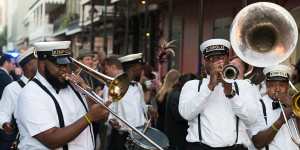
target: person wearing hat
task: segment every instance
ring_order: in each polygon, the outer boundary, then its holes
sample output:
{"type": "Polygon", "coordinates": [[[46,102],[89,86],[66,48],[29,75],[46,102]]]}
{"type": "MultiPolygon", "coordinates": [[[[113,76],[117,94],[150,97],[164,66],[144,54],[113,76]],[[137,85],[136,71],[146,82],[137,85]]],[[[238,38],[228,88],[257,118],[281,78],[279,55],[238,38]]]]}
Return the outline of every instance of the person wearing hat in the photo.
{"type": "MultiPolygon", "coordinates": [[[[95,91],[99,91],[103,86],[99,81],[84,71],[81,71],[80,74],[80,76],[84,81],[90,87],[95,91]]],[[[87,66],[97,71],[99,71],[95,69],[97,68],[92,68],[94,67],[93,64],[93,53],[86,49],[81,49],[82,53],[80,53],[78,58],[77,59],[82,63],[87,66]]],[[[93,122],[93,130],[95,138],[95,142],[97,139],[97,137],[99,133],[99,130],[100,122],[93,122]]]]}
{"type": "Polygon", "coordinates": [[[139,82],[140,80],[141,75],[142,71],[143,63],[143,57],[142,53],[137,53],[135,54],[130,54],[119,58],[119,59],[122,64],[125,71],[128,75],[129,76],[129,80],[132,81],[139,82]]]}
{"type": "MultiPolygon", "coordinates": [[[[145,114],[147,113],[146,104],[145,105],[143,90],[141,84],[140,84],[132,79],[138,78],[133,73],[125,72],[129,74],[130,86],[129,84],[128,90],[124,96],[121,100],[111,105],[111,109],[115,111],[119,116],[123,118],[133,126],[135,127],[139,127],[143,126],[146,122],[146,118],[145,114]]],[[[129,63],[131,65],[137,66],[139,62],[141,62],[136,59],[142,59],[141,54],[137,55],[125,56],[124,57],[118,58],[114,56],[109,57],[105,59],[103,63],[104,73],[109,76],[114,77],[124,72],[124,66],[127,70],[130,69],[129,63]]],[[[110,115],[108,120],[110,125],[112,128],[111,137],[111,141],[108,147],[109,150],[126,150],[125,144],[127,140],[126,139],[129,134],[129,129],[126,125],[119,121],[114,116],[110,115]]],[[[106,85],[104,88],[104,98],[105,100],[109,99],[108,94],[108,89],[106,85]]]]}
{"type": "MultiPolygon", "coordinates": [[[[251,128],[251,130],[261,130],[257,134],[252,137],[254,145],[256,148],[260,149],[264,148],[266,150],[297,150],[300,148],[292,140],[289,134],[287,124],[284,119],[280,106],[279,101],[281,102],[290,126],[293,128],[291,121],[294,120],[297,126],[298,131],[300,126],[299,117],[290,118],[293,113],[291,107],[291,97],[288,96],[289,80],[291,76],[291,70],[289,66],[279,64],[279,65],[267,67],[263,70],[264,75],[265,73],[266,79],[267,95],[263,96],[261,100],[261,110],[260,116],[258,120],[251,128]]],[[[291,129],[294,136],[295,136],[295,130],[291,129]]]]}
{"type": "Polygon", "coordinates": [[[233,83],[226,83],[223,79],[221,75],[224,65],[226,65],[228,61],[228,52],[231,47],[229,41],[222,39],[211,39],[202,43],[200,47],[204,58],[208,74],[209,75],[201,80],[192,80],[185,83],[180,94],[179,107],[178,106],[179,112],[184,119],[188,120],[189,127],[187,131],[188,133],[186,139],[188,143],[186,150],[196,150],[200,149],[209,150],[215,149],[230,150],[240,150],[247,149],[245,146],[245,139],[239,131],[241,126],[240,121],[248,125],[252,124],[256,121],[258,104],[253,96],[248,91],[252,89],[251,85],[246,80],[237,80],[233,83]]]}
{"type": "Polygon", "coordinates": [[[17,126],[15,122],[15,118],[13,116],[16,107],[18,95],[19,95],[22,89],[31,78],[35,75],[36,71],[36,66],[37,66],[35,57],[34,52],[34,48],[30,48],[30,49],[26,51],[17,58],[17,60],[18,64],[22,67],[23,73],[24,73],[18,81],[15,81],[11,83],[4,88],[3,94],[0,101],[0,139],[4,143],[0,142],[0,149],[9,149],[12,145],[13,142],[16,138],[17,130],[17,126]]]}
{"type": "Polygon", "coordinates": [[[11,75],[9,74],[14,70],[15,66],[15,61],[13,57],[14,56],[12,56],[8,54],[3,54],[5,55],[0,56],[0,98],[1,98],[3,91],[6,86],[13,81],[13,79],[11,75]]]}
{"type": "Polygon", "coordinates": [[[18,147],[20,150],[43,149],[82,150],[93,150],[95,148],[91,122],[104,119],[108,116],[108,112],[101,104],[94,104],[89,107],[87,99],[75,90],[72,84],[69,84],[69,80],[78,80],[78,84],[84,88],[86,88],[85,83],[77,76],[71,74],[69,66],[71,62],[69,58],[71,53],[70,50],[70,41],[55,41],[51,42],[43,42],[33,43],[37,51],[38,61],[38,70],[35,76],[23,89],[18,99],[18,103],[15,114],[20,134],[20,143],[18,147]]]}

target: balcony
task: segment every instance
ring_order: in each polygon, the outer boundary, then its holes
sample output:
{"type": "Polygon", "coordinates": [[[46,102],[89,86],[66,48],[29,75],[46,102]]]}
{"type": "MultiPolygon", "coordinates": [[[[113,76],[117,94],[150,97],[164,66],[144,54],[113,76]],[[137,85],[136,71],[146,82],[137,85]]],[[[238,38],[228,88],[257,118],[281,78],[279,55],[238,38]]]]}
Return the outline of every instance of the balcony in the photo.
{"type": "Polygon", "coordinates": [[[81,27],[79,25],[79,18],[76,19],[70,22],[66,32],[66,35],[71,35],[77,33],[81,31],[81,27]]]}
{"type": "Polygon", "coordinates": [[[52,36],[53,32],[53,24],[47,24],[37,27],[29,32],[29,39],[30,43],[36,42],[39,41],[43,41],[45,38],[50,37],[52,36]]]}
{"type": "Polygon", "coordinates": [[[56,36],[64,34],[69,35],[76,33],[80,31],[79,20],[79,15],[77,14],[70,14],[66,15],[59,16],[58,19],[54,20],[53,27],[53,36],[56,36]]]}
{"type": "MultiPolygon", "coordinates": [[[[81,26],[85,26],[91,24],[91,17],[90,12],[92,8],[92,6],[87,4],[83,5],[82,6],[82,7],[80,15],[80,21],[79,25],[81,26]]],[[[94,18],[93,22],[101,21],[101,20],[104,15],[105,6],[101,5],[95,5],[94,8],[94,18]]],[[[113,17],[114,11],[114,6],[107,6],[107,10],[106,17],[107,15],[108,19],[112,17],[113,17]]]]}

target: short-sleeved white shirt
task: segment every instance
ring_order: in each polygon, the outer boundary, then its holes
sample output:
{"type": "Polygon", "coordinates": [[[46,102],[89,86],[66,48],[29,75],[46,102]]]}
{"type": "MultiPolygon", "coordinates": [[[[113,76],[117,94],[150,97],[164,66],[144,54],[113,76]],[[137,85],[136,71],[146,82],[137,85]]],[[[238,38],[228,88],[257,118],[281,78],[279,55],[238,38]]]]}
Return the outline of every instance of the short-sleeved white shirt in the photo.
{"type": "MultiPolygon", "coordinates": [[[[2,125],[6,122],[11,122],[12,118],[12,116],[14,113],[16,107],[18,96],[21,92],[22,88],[16,80],[5,87],[0,101],[0,128],[2,128],[2,125]]],[[[21,76],[20,80],[26,84],[28,81],[28,80],[25,76],[21,76]]]]}
{"type": "MultiPolygon", "coordinates": [[[[129,85],[129,87],[126,93],[122,98],[120,101],[112,103],[110,107],[114,112],[133,126],[133,127],[137,127],[142,126],[144,125],[146,121],[145,115],[146,111],[147,113],[146,106],[144,99],[143,91],[141,85],[138,83],[134,83],[134,85],[129,85]]],[[[104,100],[107,101],[108,97],[108,90],[107,86],[105,86],[104,91],[104,100]]],[[[118,130],[127,131],[128,127],[120,121],[119,122],[121,126],[122,127],[118,130]]],[[[115,118],[114,116],[110,114],[108,119],[115,118]]]]}
{"type": "MultiPolygon", "coordinates": [[[[18,103],[17,108],[15,113],[20,134],[20,140],[19,149],[24,150],[37,150],[49,149],[33,137],[34,136],[51,128],[55,127],[59,127],[59,122],[57,113],[55,105],[51,97],[44,91],[34,82],[30,81],[24,88],[21,93],[18,99],[18,103]]],[[[65,126],[69,126],[76,121],[86,114],[86,110],[70,86],[64,89],[61,89],[58,94],[55,91],[51,85],[47,81],[44,77],[37,73],[35,77],[38,80],[53,94],[60,106],[63,114],[65,126]]],[[[69,150],[93,150],[94,148],[92,132],[90,127],[86,127],[75,139],[68,143],[69,150]]],[[[83,98],[84,102],[86,103],[84,96],[83,98]]]]}

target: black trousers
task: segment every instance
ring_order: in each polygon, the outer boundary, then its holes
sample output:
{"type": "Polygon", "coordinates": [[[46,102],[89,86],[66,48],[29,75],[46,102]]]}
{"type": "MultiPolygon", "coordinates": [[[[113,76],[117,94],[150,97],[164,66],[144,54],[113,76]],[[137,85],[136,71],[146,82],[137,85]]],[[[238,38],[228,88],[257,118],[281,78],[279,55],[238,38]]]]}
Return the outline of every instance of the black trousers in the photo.
{"type": "Polygon", "coordinates": [[[129,134],[127,133],[129,132],[121,132],[117,130],[113,129],[112,128],[111,136],[110,145],[109,143],[108,149],[111,150],[126,150],[126,147],[125,146],[126,140],[129,134]]]}
{"type": "Polygon", "coordinates": [[[248,148],[247,148],[243,145],[242,144],[238,144],[228,147],[216,147],[218,148],[208,146],[208,145],[201,143],[188,143],[187,146],[186,150],[248,150],[248,148]]]}

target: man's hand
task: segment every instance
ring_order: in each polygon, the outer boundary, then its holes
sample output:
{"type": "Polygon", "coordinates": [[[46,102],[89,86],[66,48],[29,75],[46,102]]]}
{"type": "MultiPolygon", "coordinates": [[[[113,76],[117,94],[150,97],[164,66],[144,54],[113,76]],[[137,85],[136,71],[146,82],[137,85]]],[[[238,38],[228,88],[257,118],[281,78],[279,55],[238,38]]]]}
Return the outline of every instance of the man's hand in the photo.
{"type": "Polygon", "coordinates": [[[15,128],[13,125],[13,124],[6,122],[5,122],[2,127],[3,127],[3,131],[7,134],[12,134],[15,128]]]}
{"type": "Polygon", "coordinates": [[[65,74],[63,75],[66,80],[71,81],[71,82],[80,86],[84,89],[88,91],[92,90],[89,86],[89,85],[85,83],[85,82],[80,76],[73,73],[71,74],[65,74]]]}
{"type": "Polygon", "coordinates": [[[147,113],[149,117],[149,119],[154,120],[152,121],[156,122],[159,116],[158,112],[154,107],[150,106],[148,108],[148,112],[147,113]]]}
{"type": "MultiPolygon", "coordinates": [[[[92,121],[107,120],[109,113],[109,111],[100,104],[96,104],[92,105],[90,110],[87,114],[88,118],[92,121]]],[[[105,106],[107,106],[107,107],[112,103],[111,101],[107,101],[106,103],[105,101],[105,106]]]]}
{"type": "Polygon", "coordinates": [[[112,119],[111,120],[110,118],[109,123],[112,127],[112,128],[116,129],[120,129],[121,127],[121,126],[118,121],[114,118],[112,119]]]}
{"type": "Polygon", "coordinates": [[[224,81],[221,83],[223,83],[224,93],[226,95],[231,95],[232,91],[232,83],[228,83],[224,81]]]}
{"type": "Polygon", "coordinates": [[[209,63],[211,71],[210,69],[210,80],[208,86],[209,89],[213,91],[213,90],[218,83],[222,81],[221,73],[223,69],[223,63],[222,63],[219,61],[213,63],[209,63]]]}
{"type": "MultiPolygon", "coordinates": [[[[287,118],[287,120],[290,119],[293,114],[293,112],[291,108],[289,107],[285,108],[284,107],[284,112],[287,118]]],[[[282,111],[281,113],[279,119],[281,123],[286,123],[283,116],[282,111]]]]}

